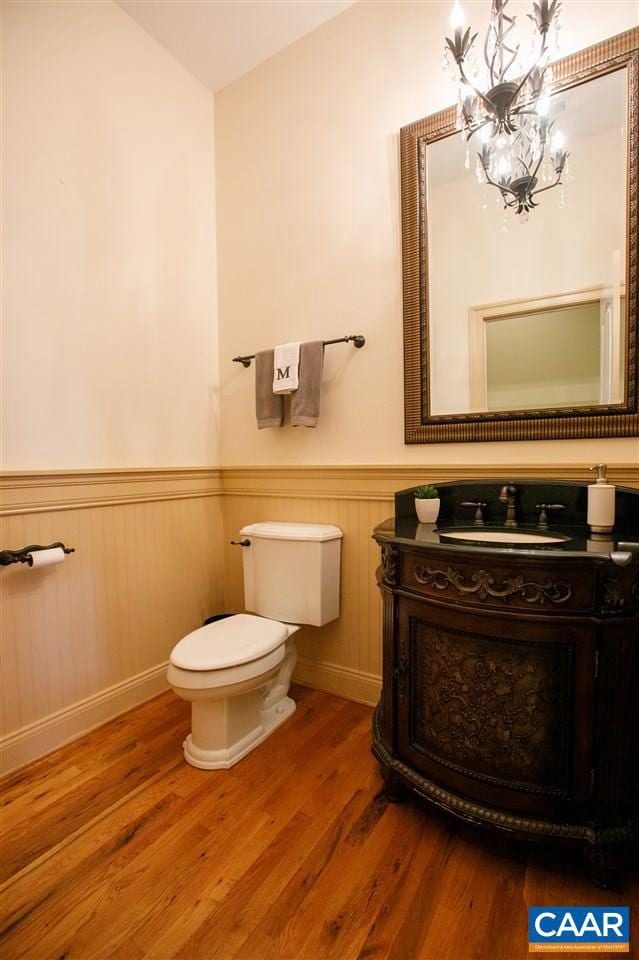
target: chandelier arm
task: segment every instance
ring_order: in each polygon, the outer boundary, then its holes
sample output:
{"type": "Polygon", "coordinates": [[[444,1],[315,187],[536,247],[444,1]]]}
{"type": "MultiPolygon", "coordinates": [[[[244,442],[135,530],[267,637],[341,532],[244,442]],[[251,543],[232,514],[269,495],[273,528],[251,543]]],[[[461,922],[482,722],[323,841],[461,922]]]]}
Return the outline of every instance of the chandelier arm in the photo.
{"type": "Polygon", "coordinates": [[[458,67],[463,83],[470,87],[474,93],[484,104],[491,113],[494,109],[490,102],[480,90],[475,86],[473,82],[469,80],[461,64],[459,64],[458,67]]]}
{"type": "Polygon", "coordinates": [[[494,86],[495,79],[494,64],[497,57],[499,57],[499,70],[498,79],[500,83],[505,82],[505,77],[512,64],[516,58],[519,50],[519,44],[514,48],[509,47],[506,41],[509,33],[514,29],[516,21],[515,17],[510,17],[503,12],[504,4],[498,16],[498,25],[495,29],[494,22],[487,34],[487,42],[492,32],[495,36],[495,48],[491,62],[491,81],[494,86]],[[510,62],[504,68],[504,51],[512,55],[510,62]],[[505,31],[503,25],[504,19],[507,23],[505,31]]]}
{"type": "Polygon", "coordinates": [[[554,188],[559,185],[563,185],[561,178],[561,173],[556,178],[554,182],[532,192],[530,197],[533,197],[541,193],[554,188]]]}
{"type": "Polygon", "coordinates": [[[492,58],[488,64],[490,73],[490,86],[492,87],[496,85],[495,66],[495,62],[497,54],[497,49],[496,47],[492,58]]]}
{"type": "Polygon", "coordinates": [[[527,174],[530,175],[530,169],[529,165],[526,161],[524,155],[525,147],[523,134],[521,126],[513,138],[511,152],[514,156],[516,150],[520,152],[516,159],[520,162],[525,169],[527,174]]]}
{"type": "Polygon", "coordinates": [[[520,44],[516,44],[514,48],[509,47],[505,41],[508,35],[515,28],[515,17],[511,18],[504,14],[504,19],[508,21],[508,25],[505,31],[501,34],[500,43],[502,54],[500,65],[500,81],[503,81],[510,68],[516,59],[520,49],[520,44]],[[505,67],[503,65],[503,52],[504,50],[513,55],[511,59],[505,67]]]}
{"type": "Polygon", "coordinates": [[[513,197],[516,202],[517,198],[517,195],[509,186],[503,185],[499,183],[492,179],[484,166],[484,170],[486,175],[487,183],[499,189],[502,195],[507,192],[513,197]]]}
{"type": "Polygon", "coordinates": [[[486,61],[490,71],[490,83],[491,87],[495,86],[497,81],[501,82],[501,77],[495,74],[495,61],[497,57],[499,49],[498,45],[498,41],[495,42],[495,47],[492,58],[489,63],[488,56],[486,57],[486,61]]]}
{"type": "Polygon", "coordinates": [[[530,108],[530,104],[526,103],[521,105],[520,107],[515,107],[512,111],[512,113],[519,117],[526,116],[531,116],[538,117],[537,111],[530,108]]]}
{"type": "Polygon", "coordinates": [[[484,48],[484,59],[490,75],[490,86],[494,86],[494,72],[493,68],[494,62],[494,56],[493,58],[492,65],[489,55],[488,47],[492,29],[492,25],[486,32],[483,46],[484,48]]]}
{"type": "Polygon", "coordinates": [[[533,174],[531,172],[530,166],[522,156],[517,158],[519,162],[525,170],[527,176],[532,178],[533,174]]]}
{"type": "MultiPolygon", "coordinates": [[[[542,161],[544,157],[544,152],[543,149],[537,161],[534,171],[531,172],[531,167],[521,156],[520,161],[525,168],[528,176],[535,179],[538,172],[542,161]]],[[[531,145],[530,152],[531,160],[535,159],[534,158],[534,154],[531,145]]]]}
{"type": "MultiPolygon", "coordinates": [[[[510,60],[506,66],[503,71],[503,76],[505,76],[515,62],[519,52],[520,46],[519,48],[519,44],[516,49],[512,52],[512,56],[510,60]]],[[[511,48],[506,48],[509,49],[511,48]]]]}
{"type": "Polygon", "coordinates": [[[546,155],[546,140],[540,144],[541,150],[540,148],[540,153],[535,170],[533,175],[536,179],[537,174],[546,155]]]}
{"type": "MultiPolygon", "coordinates": [[[[517,88],[514,100],[519,94],[529,79],[533,71],[545,53],[547,48],[547,39],[544,33],[541,38],[541,46],[538,55],[533,61],[531,66],[527,72],[523,77],[517,88]]],[[[542,75],[545,73],[546,67],[544,67],[542,75]]]]}
{"type": "Polygon", "coordinates": [[[492,119],[488,118],[484,120],[484,121],[473,128],[469,128],[469,131],[467,139],[469,141],[475,133],[478,133],[484,127],[488,124],[493,123],[492,119]]]}

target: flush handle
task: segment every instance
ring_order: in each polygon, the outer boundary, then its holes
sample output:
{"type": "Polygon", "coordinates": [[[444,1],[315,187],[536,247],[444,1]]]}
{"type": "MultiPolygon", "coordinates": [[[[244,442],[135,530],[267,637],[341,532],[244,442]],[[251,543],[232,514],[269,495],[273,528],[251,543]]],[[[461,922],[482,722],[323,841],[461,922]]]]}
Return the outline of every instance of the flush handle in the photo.
{"type": "Polygon", "coordinates": [[[610,553],[610,558],[615,565],[622,566],[626,566],[631,563],[633,557],[631,552],[621,551],[617,550],[610,553]]]}
{"type": "Polygon", "coordinates": [[[242,547],[247,547],[251,545],[251,541],[250,540],[246,538],[246,539],[239,541],[233,541],[235,540],[230,541],[231,545],[238,545],[242,547]]]}

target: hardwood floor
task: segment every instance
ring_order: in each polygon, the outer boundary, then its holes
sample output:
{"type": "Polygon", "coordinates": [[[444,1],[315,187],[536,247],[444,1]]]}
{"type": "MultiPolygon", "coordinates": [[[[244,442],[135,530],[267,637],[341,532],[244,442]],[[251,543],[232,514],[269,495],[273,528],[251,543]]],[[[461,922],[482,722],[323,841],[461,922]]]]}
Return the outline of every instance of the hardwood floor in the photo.
{"type": "Polygon", "coordinates": [[[323,693],[297,687],[298,712],[273,736],[229,772],[202,772],[185,764],[180,747],[189,724],[188,706],[168,692],[6,779],[3,784],[0,951],[3,960],[53,958],[68,960],[184,960],[292,958],[472,960],[516,960],[527,956],[527,905],[629,904],[635,928],[639,909],[639,884],[633,878],[621,893],[594,889],[570,856],[482,836],[414,801],[388,805],[370,750],[370,709],[323,693]]]}

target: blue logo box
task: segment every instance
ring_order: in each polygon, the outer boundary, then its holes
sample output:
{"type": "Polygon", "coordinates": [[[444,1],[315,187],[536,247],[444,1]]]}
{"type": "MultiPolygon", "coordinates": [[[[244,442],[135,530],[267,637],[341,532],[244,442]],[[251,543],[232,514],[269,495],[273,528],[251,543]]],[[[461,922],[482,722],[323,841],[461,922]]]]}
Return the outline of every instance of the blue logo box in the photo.
{"type": "Polygon", "coordinates": [[[629,908],[613,906],[600,907],[594,906],[581,907],[559,906],[529,907],[529,952],[547,952],[574,951],[595,952],[629,952],[630,931],[629,908]]]}

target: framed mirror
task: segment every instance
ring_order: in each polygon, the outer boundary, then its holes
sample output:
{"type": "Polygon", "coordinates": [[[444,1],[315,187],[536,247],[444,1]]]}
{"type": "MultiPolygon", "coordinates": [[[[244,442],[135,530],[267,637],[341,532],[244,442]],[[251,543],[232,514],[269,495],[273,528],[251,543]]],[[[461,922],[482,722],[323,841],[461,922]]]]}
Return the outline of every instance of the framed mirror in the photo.
{"type": "Polygon", "coordinates": [[[466,144],[456,127],[457,109],[449,108],[401,130],[402,225],[405,373],[405,438],[408,443],[630,436],[639,435],[639,381],[637,369],[639,94],[639,32],[637,28],[555,63],[549,117],[561,124],[570,156],[560,186],[538,195],[539,204],[524,217],[505,208],[499,190],[476,179],[478,145],[473,138],[466,144]]]}

